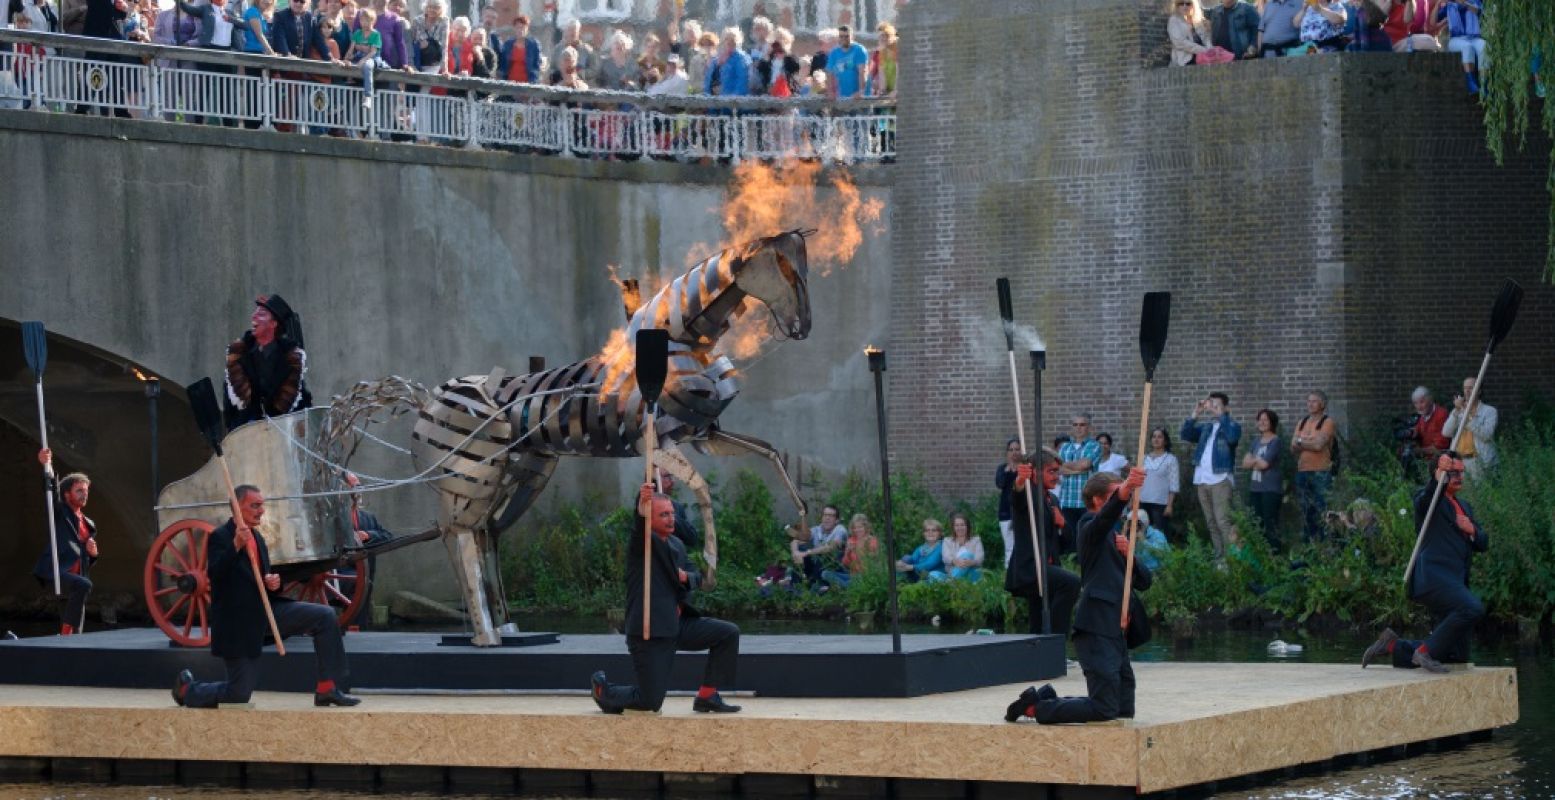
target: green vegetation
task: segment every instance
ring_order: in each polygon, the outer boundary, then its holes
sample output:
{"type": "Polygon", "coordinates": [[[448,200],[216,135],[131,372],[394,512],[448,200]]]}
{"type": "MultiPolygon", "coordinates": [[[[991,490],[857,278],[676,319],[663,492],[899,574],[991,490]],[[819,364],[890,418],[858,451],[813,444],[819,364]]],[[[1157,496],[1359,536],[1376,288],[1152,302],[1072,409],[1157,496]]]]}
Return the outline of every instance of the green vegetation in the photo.
{"type": "MultiPolygon", "coordinates": [[[[1317,544],[1301,544],[1293,497],[1288,496],[1279,553],[1258,535],[1243,535],[1243,547],[1217,567],[1189,503],[1180,512],[1190,523],[1190,543],[1167,554],[1145,599],[1153,614],[1176,626],[1209,614],[1277,616],[1295,622],[1361,626],[1426,623],[1421,610],[1405,598],[1401,576],[1416,536],[1412,498],[1421,485],[1404,477],[1382,431],[1346,442],[1346,466],[1331,496],[1330,509],[1349,512],[1354,525],[1317,544]]],[[[871,517],[882,544],[878,568],[856,577],[850,589],[825,592],[761,591],[754,579],[770,565],[789,563],[782,522],[792,514],[754,473],[742,471],[723,481],[715,497],[720,559],[718,587],[698,594],[695,603],[711,613],[742,616],[813,617],[872,611],[883,620],[888,606],[883,503],[878,484],[853,474],[833,484],[806,487],[817,513],[822,502],[839,506],[846,520],[859,511],[871,517]]],[[[1475,559],[1471,586],[1484,600],[1492,618],[1506,625],[1547,619],[1555,605],[1555,495],[1543,483],[1555,470],[1555,417],[1535,411],[1520,425],[1498,435],[1502,462],[1490,476],[1467,487],[1464,495],[1491,536],[1491,550],[1475,559]]],[[[525,536],[508,536],[504,549],[503,576],[515,606],[593,614],[621,605],[628,512],[595,499],[545,518],[525,536]]],[[[937,615],[958,629],[1002,624],[1015,630],[1024,627],[1024,603],[1010,603],[1003,589],[1002,552],[993,494],[948,508],[936,501],[918,479],[893,477],[894,527],[899,555],[921,542],[921,520],[932,515],[947,524],[952,513],[966,513],[984,544],[990,566],[979,582],[954,581],[901,585],[898,598],[904,620],[927,620],[937,615]]],[[[1244,534],[1258,530],[1252,516],[1241,513],[1235,522],[1244,534]]]]}
{"type": "MultiPolygon", "coordinates": [[[[1485,3],[1484,32],[1495,66],[1482,76],[1487,144],[1499,164],[1504,161],[1507,140],[1514,140],[1519,150],[1526,148],[1531,109],[1538,114],[1540,126],[1548,140],[1555,142],[1555,104],[1538,98],[1534,88],[1536,79],[1546,87],[1555,87],[1555,53],[1543,53],[1555,40],[1555,3],[1522,1],[1485,3]]],[[[1550,224],[1547,231],[1547,276],[1555,280],[1555,203],[1550,204],[1550,224]]],[[[1555,146],[1552,147],[1548,185],[1555,193],[1555,146]]]]}

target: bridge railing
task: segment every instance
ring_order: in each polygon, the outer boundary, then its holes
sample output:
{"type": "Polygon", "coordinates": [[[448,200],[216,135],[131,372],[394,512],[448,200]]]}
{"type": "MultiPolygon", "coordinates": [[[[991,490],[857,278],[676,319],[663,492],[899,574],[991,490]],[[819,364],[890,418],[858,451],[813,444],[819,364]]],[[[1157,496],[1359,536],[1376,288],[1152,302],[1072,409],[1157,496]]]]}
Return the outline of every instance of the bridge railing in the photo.
{"type": "Polygon", "coordinates": [[[843,162],[882,161],[895,157],[895,101],[887,98],[836,100],[817,98],[723,97],[564,90],[511,82],[378,70],[371,94],[364,89],[361,69],[308,60],[0,29],[0,106],[41,111],[102,110],[145,119],[231,125],[246,123],[267,131],[283,126],[300,133],[329,133],[445,144],[470,148],[507,147],[567,156],[737,160],[797,157],[843,162]],[[17,52],[25,44],[47,47],[47,54],[17,52]]]}

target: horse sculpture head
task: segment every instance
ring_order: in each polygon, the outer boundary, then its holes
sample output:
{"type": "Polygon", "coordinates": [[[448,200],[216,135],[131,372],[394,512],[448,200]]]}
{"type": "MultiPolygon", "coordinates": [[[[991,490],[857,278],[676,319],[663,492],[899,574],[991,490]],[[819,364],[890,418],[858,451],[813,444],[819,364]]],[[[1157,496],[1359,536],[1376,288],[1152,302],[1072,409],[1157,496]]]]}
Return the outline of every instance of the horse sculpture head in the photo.
{"type": "Polygon", "coordinates": [[[763,303],[771,314],[776,333],[784,338],[801,339],[807,338],[812,322],[807,282],[808,270],[804,236],[801,232],[793,231],[752,243],[733,270],[735,286],[745,294],[763,303]]]}

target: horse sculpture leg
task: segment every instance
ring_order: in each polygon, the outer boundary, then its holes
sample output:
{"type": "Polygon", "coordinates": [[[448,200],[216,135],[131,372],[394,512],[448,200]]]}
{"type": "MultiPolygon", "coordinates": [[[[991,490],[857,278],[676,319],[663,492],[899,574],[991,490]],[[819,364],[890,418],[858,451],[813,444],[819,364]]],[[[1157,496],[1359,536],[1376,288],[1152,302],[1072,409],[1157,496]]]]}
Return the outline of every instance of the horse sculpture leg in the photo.
{"type": "Polygon", "coordinates": [[[485,565],[487,559],[482,546],[483,534],[473,530],[455,527],[446,530],[443,537],[451,563],[459,580],[473,630],[472,643],[477,646],[493,646],[501,644],[501,637],[497,627],[502,618],[494,619],[492,603],[504,604],[499,589],[493,597],[485,565]]]}
{"type": "Polygon", "coordinates": [[[772,464],[784,483],[800,514],[800,528],[806,528],[807,507],[777,451],[765,441],[752,437],[720,430],[714,430],[709,433],[707,438],[697,443],[697,448],[704,453],[721,456],[754,454],[766,457],[772,464]]]}
{"type": "Polygon", "coordinates": [[[712,511],[712,501],[709,485],[677,446],[669,445],[655,450],[655,466],[686,484],[697,498],[700,508],[705,532],[703,554],[707,569],[703,575],[702,588],[708,590],[715,588],[718,558],[716,533],[712,511]]]}

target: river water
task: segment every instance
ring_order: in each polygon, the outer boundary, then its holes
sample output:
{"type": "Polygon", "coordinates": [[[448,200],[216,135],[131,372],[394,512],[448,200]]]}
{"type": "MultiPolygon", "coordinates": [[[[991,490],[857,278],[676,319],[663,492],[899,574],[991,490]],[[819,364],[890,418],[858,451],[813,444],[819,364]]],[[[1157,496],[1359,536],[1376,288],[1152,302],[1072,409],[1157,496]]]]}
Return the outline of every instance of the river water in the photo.
{"type": "MultiPolygon", "coordinates": [[[[1548,643],[1535,650],[1508,644],[1476,644],[1475,663],[1488,666],[1514,666],[1519,675],[1520,721],[1497,732],[1491,740],[1454,749],[1284,781],[1254,789],[1206,795],[1215,798],[1366,798],[1555,798],[1555,658],[1548,643]]],[[[1138,661],[1266,662],[1273,660],[1319,663],[1356,663],[1370,637],[1330,634],[1313,638],[1294,631],[1268,633],[1221,631],[1202,634],[1188,644],[1155,640],[1134,654],[1138,661]],[[1283,657],[1270,656],[1266,646],[1276,637],[1304,646],[1302,654],[1283,657]]],[[[218,798],[245,798],[251,800],[319,800],[343,795],[339,790],[277,791],[195,787],[134,787],[70,784],[0,784],[0,800],[214,800],[218,798]]],[[[858,633],[848,622],[804,622],[745,620],[739,622],[746,633],[858,633]]],[[[520,627],[572,633],[604,633],[604,625],[596,618],[520,618],[520,627]]],[[[377,793],[363,798],[474,797],[478,796],[377,793]]],[[[929,626],[907,626],[903,632],[938,631],[929,626]]],[[[1288,724],[1300,725],[1302,720],[1293,717],[1288,724]]]]}

